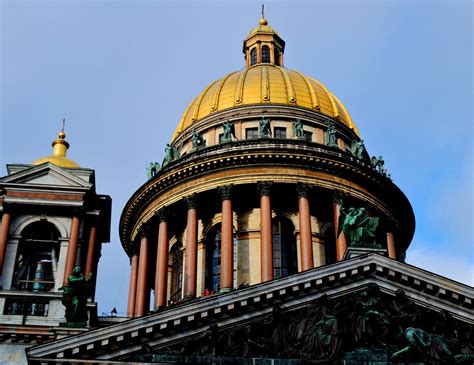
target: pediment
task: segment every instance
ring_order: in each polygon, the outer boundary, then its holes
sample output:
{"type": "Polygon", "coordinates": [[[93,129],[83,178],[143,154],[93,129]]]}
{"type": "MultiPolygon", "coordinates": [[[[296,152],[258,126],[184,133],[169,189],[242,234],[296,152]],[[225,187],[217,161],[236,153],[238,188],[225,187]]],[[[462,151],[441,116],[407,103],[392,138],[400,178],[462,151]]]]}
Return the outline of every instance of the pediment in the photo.
{"type": "Polygon", "coordinates": [[[0,179],[1,184],[15,185],[38,186],[65,187],[76,188],[88,188],[92,187],[92,184],[53,164],[49,163],[47,163],[37,166],[33,166],[12,174],[0,179]]]}
{"type": "MultiPolygon", "coordinates": [[[[28,357],[37,361],[42,358],[98,360],[166,362],[177,363],[185,356],[192,360],[193,356],[212,358],[214,355],[235,357],[247,348],[249,352],[243,357],[297,358],[304,362],[312,350],[296,342],[298,329],[306,333],[310,322],[318,334],[339,322],[336,327],[345,328],[339,336],[352,336],[349,348],[357,350],[357,346],[377,346],[391,339],[383,326],[385,320],[391,324],[404,317],[403,331],[397,330],[398,342],[392,344],[392,350],[404,343],[404,330],[410,326],[431,335],[434,330],[431,325],[444,315],[446,325],[455,323],[461,336],[470,336],[464,328],[472,328],[474,315],[472,301],[474,294],[472,288],[414,267],[375,254],[371,254],[300,273],[295,275],[223,294],[204,298],[171,307],[156,313],[28,349],[28,357]],[[371,321],[382,325],[382,329],[374,329],[367,343],[367,332],[356,334],[369,326],[371,321]],[[275,343],[266,338],[276,338],[275,343]],[[283,341],[289,341],[286,349],[283,341]]],[[[376,356],[391,356],[386,348],[376,356]]],[[[331,340],[326,336],[329,353],[331,340]]],[[[339,343],[333,343],[332,352],[339,343]]]]}

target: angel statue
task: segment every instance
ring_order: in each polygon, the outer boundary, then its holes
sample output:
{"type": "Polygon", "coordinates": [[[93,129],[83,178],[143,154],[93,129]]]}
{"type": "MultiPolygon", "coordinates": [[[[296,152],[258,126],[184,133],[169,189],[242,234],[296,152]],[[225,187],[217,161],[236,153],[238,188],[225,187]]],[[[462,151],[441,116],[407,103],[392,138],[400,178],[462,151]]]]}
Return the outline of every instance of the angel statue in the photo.
{"type": "Polygon", "coordinates": [[[358,158],[359,159],[363,159],[364,157],[364,153],[365,149],[364,142],[363,140],[358,141],[354,140],[352,143],[351,150],[352,154],[358,158]]]}
{"type": "Polygon", "coordinates": [[[62,287],[63,293],[62,303],[66,308],[65,314],[66,320],[70,325],[81,327],[86,326],[87,318],[86,303],[91,291],[92,279],[92,272],[86,277],[84,276],[80,267],[75,267],[73,270],[72,275],[67,277],[67,283],[62,287]]]}
{"type": "Polygon", "coordinates": [[[262,138],[267,138],[271,136],[272,135],[271,130],[270,124],[270,120],[267,119],[263,116],[259,123],[259,137],[262,138]]]}
{"type": "Polygon", "coordinates": [[[224,131],[222,139],[222,143],[228,142],[232,141],[232,138],[236,139],[235,132],[235,128],[234,124],[229,121],[227,121],[223,123],[223,131],[224,131]]]}
{"type": "Polygon", "coordinates": [[[336,129],[333,123],[331,122],[329,122],[328,128],[326,132],[326,145],[330,147],[338,147],[336,135],[336,129]]]}
{"type": "Polygon", "coordinates": [[[369,217],[365,208],[357,208],[350,207],[347,211],[343,208],[341,208],[341,214],[339,218],[338,232],[337,236],[339,236],[343,231],[349,246],[372,246],[376,245],[376,238],[375,234],[379,223],[379,217],[369,217]]]}
{"type": "Polygon", "coordinates": [[[300,119],[298,119],[294,122],[293,123],[293,135],[297,137],[296,138],[300,140],[304,140],[305,138],[304,132],[304,128],[303,124],[300,119]]]}
{"type": "Polygon", "coordinates": [[[148,180],[157,175],[160,169],[160,164],[157,162],[150,162],[148,166],[147,167],[147,176],[148,180]]]}

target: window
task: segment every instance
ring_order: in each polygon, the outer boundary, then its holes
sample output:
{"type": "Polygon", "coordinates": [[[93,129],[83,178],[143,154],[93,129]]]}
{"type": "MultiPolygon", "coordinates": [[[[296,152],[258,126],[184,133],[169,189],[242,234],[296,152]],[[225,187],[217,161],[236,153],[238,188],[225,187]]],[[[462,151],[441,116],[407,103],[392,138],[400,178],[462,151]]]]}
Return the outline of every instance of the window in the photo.
{"type": "Polygon", "coordinates": [[[220,133],[218,137],[218,142],[219,144],[223,143],[223,141],[224,133],[220,133]]]}
{"type": "Polygon", "coordinates": [[[18,248],[18,252],[14,272],[14,276],[12,286],[20,291],[46,292],[50,290],[54,287],[54,275],[56,271],[59,254],[59,233],[53,224],[43,221],[33,223],[27,226],[22,233],[20,242],[18,248]]]}
{"type": "Polygon", "coordinates": [[[274,127],[274,138],[279,139],[286,139],[286,128],[284,127],[274,127]]]}
{"type": "Polygon", "coordinates": [[[286,219],[277,218],[273,220],[272,224],[273,246],[273,254],[274,278],[284,277],[295,274],[297,272],[296,241],[294,235],[294,228],[291,222],[286,219]]]}
{"type": "Polygon", "coordinates": [[[177,303],[182,297],[183,265],[183,261],[182,244],[178,242],[173,247],[171,254],[171,261],[172,269],[171,274],[170,301],[177,303]]]}
{"type": "Polygon", "coordinates": [[[257,49],[255,48],[253,48],[250,53],[251,59],[251,66],[255,65],[257,62],[257,49]]]}
{"type": "Polygon", "coordinates": [[[215,293],[219,291],[220,287],[220,257],[221,235],[220,228],[214,227],[208,236],[208,240],[206,248],[207,263],[206,266],[206,289],[215,293]]]}
{"type": "Polygon", "coordinates": [[[270,50],[268,46],[263,46],[262,49],[262,63],[270,63],[270,50]]]}
{"type": "Polygon", "coordinates": [[[312,132],[304,131],[304,140],[307,141],[311,142],[312,140],[312,134],[313,134],[312,132]]]}
{"type": "Polygon", "coordinates": [[[335,235],[334,226],[331,225],[331,226],[327,228],[323,234],[326,236],[324,242],[324,252],[325,264],[327,265],[332,264],[336,262],[336,248],[335,235]]]}
{"type": "Polygon", "coordinates": [[[246,139],[258,139],[258,128],[248,128],[244,131],[246,132],[246,139]]]}

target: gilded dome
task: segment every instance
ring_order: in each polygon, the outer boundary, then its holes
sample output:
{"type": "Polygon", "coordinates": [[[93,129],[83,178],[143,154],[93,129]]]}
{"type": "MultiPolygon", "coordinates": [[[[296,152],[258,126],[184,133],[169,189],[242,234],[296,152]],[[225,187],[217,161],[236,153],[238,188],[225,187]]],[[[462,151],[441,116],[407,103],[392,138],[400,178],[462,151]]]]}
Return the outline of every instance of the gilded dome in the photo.
{"type": "Polygon", "coordinates": [[[69,143],[65,140],[66,134],[62,131],[58,134],[58,138],[52,142],[53,151],[52,155],[40,158],[32,162],[33,165],[39,165],[48,162],[60,167],[73,168],[79,168],[80,166],[74,161],[70,159],[66,156],[67,149],[69,148],[69,143]]]}
{"type": "Polygon", "coordinates": [[[271,64],[264,64],[260,63],[240,71],[233,72],[213,82],[198,96],[193,100],[184,113],[172,139],[173,140],[181,133],[196,122],[214,113],[228,109],[246,105],[269,104],[288,105],[312,110],[333,118],[348,127],[359,135],[357,128],[343,104],[320,82],[297,71],[271,64]]]}

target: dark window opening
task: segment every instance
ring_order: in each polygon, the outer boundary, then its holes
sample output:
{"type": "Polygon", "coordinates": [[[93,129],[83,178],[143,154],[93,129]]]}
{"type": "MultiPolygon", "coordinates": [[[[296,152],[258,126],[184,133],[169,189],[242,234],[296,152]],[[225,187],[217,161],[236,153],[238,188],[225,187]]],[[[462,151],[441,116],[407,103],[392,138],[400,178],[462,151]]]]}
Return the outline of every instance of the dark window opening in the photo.
{"type": "Polygon", "coordinates": [[[251,61],[251,66],[255,65],[257,62],[257,49],[255,48],[253,48],[250,53],[251,61]]]}
{"type": "Polygon", "coordinates": [[[275,65],[280,66],[280,51],[279,53],[278,49],[275,49],[274,53],[275,61],[275,65]]]}
{"type": "Polygon", "coordinates": [[[296,242],[294,234],[294,228],[292,223],[285,219],[274,219],[272,223],[273,245],[273,254],[274,278],[285,277],[297,273],[297,265],[296,242]]]}
{"type": "Polygon", "coordinates": [[[286,128],[284,127],[274,127],[274,138],[279,139],[286,139],[286,128]]]}
{"type": "Polygon", "coordinates": [[[179,301],[182,297],[182,292],[183,270],[183,262],[182,243],[176,243],[173,248],[171,255],[171,260],[172,270],[171,274],[170,301],[175,303],[179,301]]]}
{"type": "Polygon", "coordinates": [[[334,231],[334,227],[332,226],[327,229],[326,230],[325,234],[326,236],[324,244],[324,250],[325,264],[327,265],[332,264],[336,262],[336,247],[334,231]]]}
{"type": "Polygon", "coordinates": [[[12,287],[18,290],[24,291],[43,292],[51,290],[54,286],[54,278],[57,268],[60,244],[59,243],[59,233],[52,223],[46,222],[35,222],[26,227],[22,234],[22,238],[19,244],[15,266],[12,287]]]}
{"type": "Polygon", "coordinates": [[[245,130],[246,138],[247,139],[258,139],[258,128],[248,128],[245,130]]]}
{"type": "Polygon", "coordinates": [[[270,63],[270,48],[267,46],[263,46],[262,49],[262,63],[270,63]]]}
{"type": "Polygon", "coordinates": [[[220,258],[221,236],[220,228],[215,227],[211,231],[208,237],[206,248],[206,268],[206,289],[212,292],[217,293],[220,288],[220,258]]]}
{"type": "Polygon", "coordinates": [[[312,132],[304,131],[304,140],[307,141],[311,142],[312,140],[312,134],[313,134],[312,132]]]}

